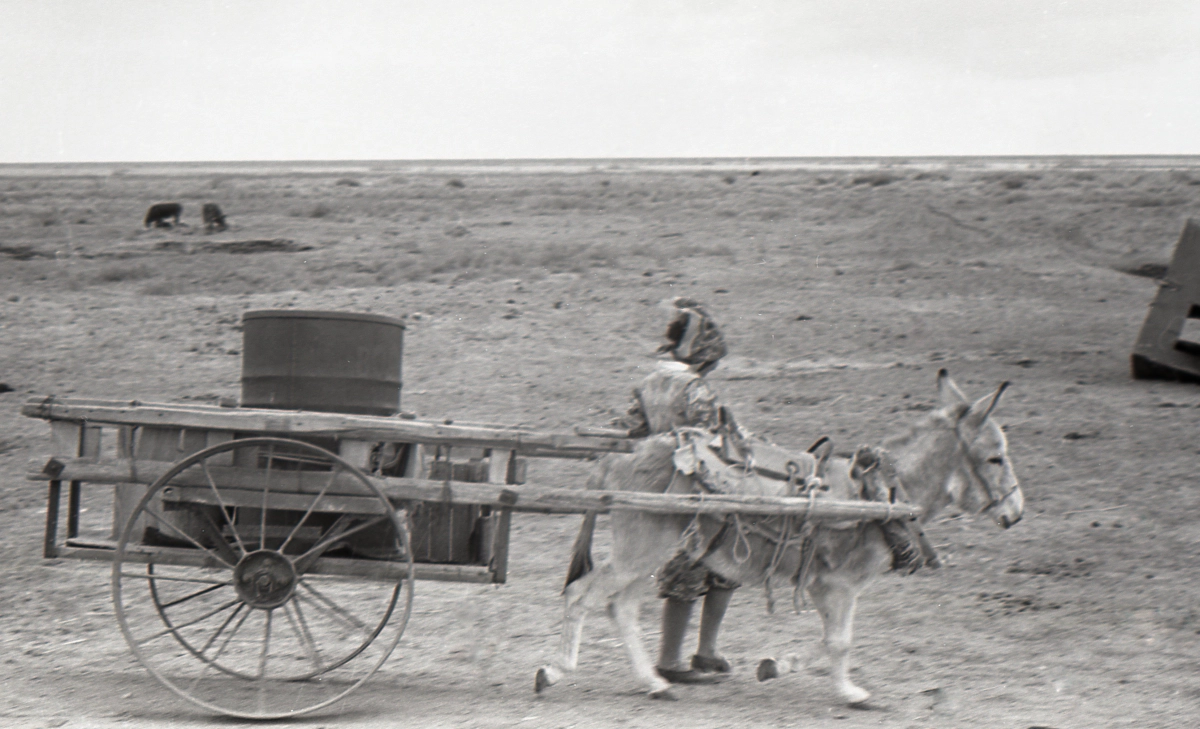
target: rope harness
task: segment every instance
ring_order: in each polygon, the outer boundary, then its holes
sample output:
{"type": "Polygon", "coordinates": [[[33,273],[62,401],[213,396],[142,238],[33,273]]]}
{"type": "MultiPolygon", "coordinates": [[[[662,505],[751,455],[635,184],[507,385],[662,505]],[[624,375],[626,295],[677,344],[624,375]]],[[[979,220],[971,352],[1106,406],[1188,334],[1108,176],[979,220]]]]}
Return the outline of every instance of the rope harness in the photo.
{"type": "MultiPolygon", "coordinates": [[[[810,578],[818,538],[831,528],[810,518],[819,493],[830,488],[815,477],[802,477],[800,464],[792,460],[786,464],[787,476],[783,495],[791,497],[808,496],[809,507],[805,515],[766,516],[747,518],[735,513],[726,517],[718,530],[700,551],[696,539],[702,534],[699,511],[695,514],[680,538],[688,552],[701,552],[691,560],[691,565],[699,565],[733,539],[729,554],[734,563],[742,566],[754,556],[753,537],[770,545],[770,556],[763,567],[764,587],[768,612],[773,614],[775,607],[775,591],[779,569],[790,550],[798,550],[797,566],[790,578],[793,588],[793,608],[798,612],[808,605],[804,590],[810,578]]],[[[887,453],[879,449],[861,450],[855,455],[852,478],[859,483],[858,498],[887,504],[887,512],[882,521],[887,522],[894,520],[894,504],[908,501],[902,485],[896,476],[883,467],[887,453]],[[875,471],[882,481],[864,478],[875,471]]],[[[743,475],[751,473],[754,464],[746,459],[739,463],[729,464],[731,468],[740,468],[743,475]]],[[[702,494],[716,489],[699,478],[695,478],[702,494]]],[[[677,469],[672,475],[672,485],[682,473],[677,469]]],[[[860,522],[856,527],[860,533],[865,526],[860,522]]],[[[682,445],[684,441],[681,434],[678,442],[682,445]]]]}
{"type": "MultiPolygon", "coordinates": [[[[693,560],[693,564],[699,564],[723,546],[732,531],[734,540],[730,556],[739,566],[750,560],[753,554],[750,536],[758,537],[774,545],[771,557],[765,569],[764,589],[769,613],[775,613],[774,582],[779,566],[789,549],[799,548],[801,557],[797,571],[791,580],[795,586],[793,594],[793,605],[798,613],[803,599],[803,590],[815,552],[814,541],[820,528],[806,517],[788,515],[745,520],[737,513],[726,517],[717,533],[710,539],[703,552],[693,560]],[[771,525],[777,521],[778,530],[771,525]]],[[[822,484],[815,478],[800,478],[798,464],[789,462],[785,496],[808,496],[810,503],[809,513],[822,484]]],[[[700,514],[696,513],[680,538],[686,546],[700,533],[699,521],[700,514]]]]}

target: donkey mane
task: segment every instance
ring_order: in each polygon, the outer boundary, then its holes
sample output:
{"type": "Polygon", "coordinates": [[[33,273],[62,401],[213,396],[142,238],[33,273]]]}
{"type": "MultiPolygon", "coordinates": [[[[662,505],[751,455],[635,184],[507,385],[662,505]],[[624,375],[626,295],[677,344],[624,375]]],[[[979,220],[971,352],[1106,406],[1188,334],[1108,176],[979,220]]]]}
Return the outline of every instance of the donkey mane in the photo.
{"type": "Polygon", "coordinates": [[[956,405],[946,406],[935,409],[908,426],[906,431],[885,437],[881,444],[886,449],[899,449],[912,445],[917,438],[928,436],[929,431],[941,428],[954,429],[957,420],[967,409],[967,405],[960,404],[956,405]]]}

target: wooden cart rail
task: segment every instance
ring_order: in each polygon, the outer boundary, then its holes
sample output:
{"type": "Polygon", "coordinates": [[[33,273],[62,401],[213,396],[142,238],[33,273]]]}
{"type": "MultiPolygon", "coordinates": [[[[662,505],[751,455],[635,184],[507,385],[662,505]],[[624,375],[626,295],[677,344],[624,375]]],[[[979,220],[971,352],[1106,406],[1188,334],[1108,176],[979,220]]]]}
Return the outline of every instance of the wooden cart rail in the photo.
{"type": "MultiPolygon", "coordinates": [[[[379,580],[393,580],[408,576],[408,565],[403,562],[322,557],[314,561],[307,574],[379,580]]],[[[208,554],[198,549],[162,546],[127,545],[123,560],[129,563],[153,563],[210,568],[218,565],[208,554]]],[[[414,569],[416,579],[474,583],[490,582],[490,575],[476,567],[465,565],[443,565],[419,564],[414,569]]],[[[81,542],[59,548],[54,558],[112,562],[117,546],[116,541],[81,542]]]]}
{"type": "MultiPolygon", "coordinates": [[[[390,500],[400,502],[413,500],[460,504],[477,504],[523,512],[548,513],[580,513],[591,511],[634,510],[666,514],[706,514],[795,515],[823,521],[878,520],[919,517],[921,509],[917,506],[869,501],[846,501],[823,498],[751,496],[715,494],[663,494],[552,488],[524,484],[472,483],[410,478],[369,476],[390,500]]],[[[32,462],[26,474],[29,480],[85,481],[95,483],[151,483],[168,470],[171,464],[120,459],[52,459],[32,462]]],[[[320,511],[363,513],[379,509],[367,499],[340,495],[336,477],[329,489],[329,472],[297,472],[285,481],[270,484],[273,499],[297,498],[297,504],[312,503],[299,495],[324,494],[320,511]]],[[[231,467],[213,467],[209,469],[212,480],[245,492],[248,507],[260,504],[266,481],[260,470],[231,467]]],[[[205,503],[209,482],[203,472],[181,474],[175,482],[184,484],[178,498],[205,503]]]]}
{"type": "Polygon", "coordinates": [[[245,408],[81,399],[32,398],[20,410],[26,416],[48,420],[80,423],[192,429],[200,431],[217,431],[267,433],[296,436],[325,436],[367,442],[406,442],[440,446],[462,446],[513,451],[518,455],[539,457],[586,458],[605,453],[632,451],[636,441],[629,439],[545,432],[509,427],[440,423],[391,417],[245,408]]]}

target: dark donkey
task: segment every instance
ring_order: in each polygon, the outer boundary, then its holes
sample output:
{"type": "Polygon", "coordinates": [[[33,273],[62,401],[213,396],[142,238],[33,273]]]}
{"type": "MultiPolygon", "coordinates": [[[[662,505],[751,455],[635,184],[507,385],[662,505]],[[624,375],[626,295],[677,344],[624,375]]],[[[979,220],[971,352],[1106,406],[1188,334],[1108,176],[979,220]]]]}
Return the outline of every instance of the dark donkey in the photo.
{"type": "Polygon", "coordinates": [[[172,225],[167,221],[173,218],[175,226],[179,225],[182,212],[182,205],[174,202],[168,203],[156,203],[149,208],[144,219],[144,226],[148,228],[152,225],[157,228],[168,228],[172,225]]]}
{"type": "Polygon", "coordinates": [[[210,233],[214,231],[225,231],[227,227],[225,216],[220,207],[215,203],[210,203],[203,204],[202,211],[202,217],[206,232],[210,233]]]}

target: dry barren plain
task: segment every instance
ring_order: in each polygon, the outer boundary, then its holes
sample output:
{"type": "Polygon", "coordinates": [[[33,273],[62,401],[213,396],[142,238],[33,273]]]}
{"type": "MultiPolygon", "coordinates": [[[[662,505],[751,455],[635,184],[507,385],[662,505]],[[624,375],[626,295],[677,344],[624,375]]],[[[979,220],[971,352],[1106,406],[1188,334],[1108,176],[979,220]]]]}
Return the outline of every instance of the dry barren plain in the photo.
{"type": "MultiPolygon", "coordinates": [[[[207,403],[239,395],[243,311],[286,307],[377,313],[406,319],[403,408],[424,417],[520,424],[551,430],[609,423],[651,362],[672,296],[689,295],[705,302],[726,331],[731,353],[710,378],[745,426],[779,443],[803,447],[826,433],[845,451],[900,430],[935,405],[935,372],[945,366],[972,397],[1012,380],[998,412],[1027,501],[1026,518],[1007,532],[972,515],[944,514],[928,529],[946,564],[941,570],[881,578],[863,595],[856,624],[855,680],[875,695],[865,708],[841,707],[819,666],[762,684],[754,679],[758,658],[802,650],[820,639],[815,612],[767,611],[760,589],[738,591],[722,639],[736,673],[720,686],[681,687],[679,702],[652,702],[642,694],[610,622],[598,613],[587,624],[579,672],[538,698],[533,673],[554,648],[560,617],[559,590],[578,517],[527,515],[515,517],[509,582],[502,587],[418,582],[412,619],[398,651],[366,687],[322,713],[276,727],[814,727],[992,728],[1191,727],[1200,715],[1200,496],[1196,476],[1200,390],[1196,385],[1130,379],[1129,353],[1186,218],[1200,215],[1200,159],[786,161],[493,163],[0,166],[0,390],[0,725],[8,727],[216,727],[240,725],[177,700],[138,666],[116,627],[104,565],[41,558],[45,484],[25,480],[27,463],[49,452],[49,427],[19,413],[24,401],[48,395],[207,403]],[[141,218],[150,203],[183,202],[184,227],[146,230],[141,218]],[[206,236],[198,212],[207,201],[222,205],[231,229],[206,236]]],[[[588,464],[542,460],[529,467],[533,483],[582,488],[588,464]]],[[[657,604],[647,606],[643,626],[657,640],[657,604]]]]}

